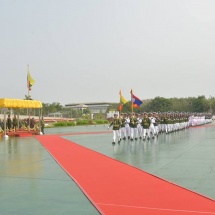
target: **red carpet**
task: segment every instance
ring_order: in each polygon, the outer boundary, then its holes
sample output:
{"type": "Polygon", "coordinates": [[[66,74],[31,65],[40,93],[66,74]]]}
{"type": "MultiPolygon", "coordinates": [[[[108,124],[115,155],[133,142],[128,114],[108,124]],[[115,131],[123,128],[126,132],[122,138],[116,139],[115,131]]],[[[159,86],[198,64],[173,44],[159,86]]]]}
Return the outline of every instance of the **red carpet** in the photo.
{"type": "Polygon", "coordinates": [[[201,214],[204,215],[215,214],[215,201],[156,177],[145,172],[91,150],[83,147],[68,140],[66,140],[56,135],[48,136],[37,136],[38,139],[50,153],[54,158],[71,177],[79,186],[95,206],[102,214],[111,215],[144,215],[197,215],[201,214]]]}

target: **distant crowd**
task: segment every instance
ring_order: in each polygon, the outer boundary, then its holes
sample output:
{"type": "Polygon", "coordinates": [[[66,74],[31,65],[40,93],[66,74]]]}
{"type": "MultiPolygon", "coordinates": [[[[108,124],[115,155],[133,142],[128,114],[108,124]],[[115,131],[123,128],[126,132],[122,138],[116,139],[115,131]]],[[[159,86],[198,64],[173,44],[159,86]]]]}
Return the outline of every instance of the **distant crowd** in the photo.
{"type": "Polygon", "coordinates": [[[139,138],[144,140],[152,138],[158,137],[160,132],[165,132],[166,134],[188,128],[191,126],[196,126],[201,125],[212,122],[212,114],[194,113],[158,113],[154,112],[152,113],[147,113],[137,114],[133,113],[129,114],[125,113],[121,113],[119,117],[118,114],[114,114],[114,119],[110,124],[108,128],[113,127],[113,140],[112,144],[115,144],[116,140],[119,144],[122,138],[124,140],[129,139],[132,141],[139,138]]]}

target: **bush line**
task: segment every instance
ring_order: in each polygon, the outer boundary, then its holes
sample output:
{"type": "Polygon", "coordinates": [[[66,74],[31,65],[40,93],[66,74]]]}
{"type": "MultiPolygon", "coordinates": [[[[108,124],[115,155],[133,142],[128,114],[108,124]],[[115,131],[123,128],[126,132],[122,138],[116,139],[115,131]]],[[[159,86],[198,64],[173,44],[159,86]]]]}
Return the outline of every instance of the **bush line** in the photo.
{"type": "Polygon", "coordinates": [[[110,122],[107,120],[77,120],[79,121],[67,122],[59,122],[53,123],[53,127],[64,127],[69,126],[84,125],[96,125],[107,124],[110,122]]]}

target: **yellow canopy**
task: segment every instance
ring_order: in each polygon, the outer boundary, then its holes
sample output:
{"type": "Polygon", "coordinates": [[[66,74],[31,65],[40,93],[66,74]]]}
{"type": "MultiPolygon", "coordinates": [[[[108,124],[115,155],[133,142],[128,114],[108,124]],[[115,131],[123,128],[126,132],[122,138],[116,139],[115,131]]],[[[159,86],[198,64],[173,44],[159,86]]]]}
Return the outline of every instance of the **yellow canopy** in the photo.
{"type": "Polygon", "coordinates": [[[40,101],[36,100],[27,100],[15,99],[1,98],[0,101],[0,108],[42,108],[42,103],[40,101]]]}

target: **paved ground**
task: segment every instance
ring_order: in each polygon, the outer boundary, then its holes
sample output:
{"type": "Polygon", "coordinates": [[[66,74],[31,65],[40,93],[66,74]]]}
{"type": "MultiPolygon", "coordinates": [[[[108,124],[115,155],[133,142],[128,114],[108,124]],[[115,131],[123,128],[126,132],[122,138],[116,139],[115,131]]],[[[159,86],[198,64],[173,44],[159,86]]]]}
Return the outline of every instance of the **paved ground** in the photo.
{"type": "MultiPolygon", "coordinates": [[[[107,126],[72,127],[51,129],[46,129],[47,135],[55,133],[61,134],[65,138],[92,149],[113,158],[129,164],[187,188],[213,199],[215,199],[215,124],[210,124],[202,127],[192,128],[174,133],[168,134],[161,134],[157,139],[144,142],[140,140],[131,142],[127,141],[123,142],[119,145],[112,146],[112,133],[98,134],[85,134],[77,135],[77,132],[107,131],[107,126]]],[[[58,214],[99,214],[95,208],[76,185],[34,137],[20,137],[18,138],[0,139],[0,215],[15,215],[58,214]]]]}

